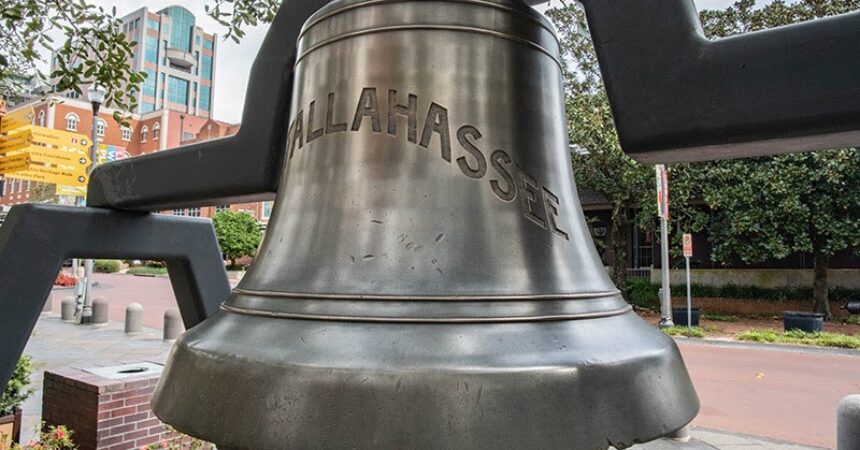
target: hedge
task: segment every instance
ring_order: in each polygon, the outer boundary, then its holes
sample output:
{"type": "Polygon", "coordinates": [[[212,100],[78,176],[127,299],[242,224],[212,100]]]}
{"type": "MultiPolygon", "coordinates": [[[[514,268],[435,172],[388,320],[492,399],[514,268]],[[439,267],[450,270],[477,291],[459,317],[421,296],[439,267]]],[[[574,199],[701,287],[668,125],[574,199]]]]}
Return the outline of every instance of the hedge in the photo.
{"type": "Polygon", "coordinates": [[[121,267],[121,261],[117,260],[96,260],[94,263],[94,271],[101,273],[115,273],[119,271],[121,267]]]}

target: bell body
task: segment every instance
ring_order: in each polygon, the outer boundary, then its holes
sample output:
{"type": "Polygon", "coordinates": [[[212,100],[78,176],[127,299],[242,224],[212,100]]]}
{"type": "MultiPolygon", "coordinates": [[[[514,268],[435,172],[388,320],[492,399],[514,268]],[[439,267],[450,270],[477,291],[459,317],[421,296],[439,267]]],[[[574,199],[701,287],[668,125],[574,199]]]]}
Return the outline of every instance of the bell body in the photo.
{"type": "Polygon", "coordinates": [[[653,439],[688,424],[699,405],[675,343],[636,317],[609,280],[591,241],[572,180],[562,97],[558,42],[549,23],[520,0],[393,1],[341,0],[328,5],[309,20],[300,39],[285,168],[266,238],[251,269],[220,312],[178,339],[152,404],[157,415],[180,430],[218,444],[219,448],[527,449],[599,449],[653,439]]]}

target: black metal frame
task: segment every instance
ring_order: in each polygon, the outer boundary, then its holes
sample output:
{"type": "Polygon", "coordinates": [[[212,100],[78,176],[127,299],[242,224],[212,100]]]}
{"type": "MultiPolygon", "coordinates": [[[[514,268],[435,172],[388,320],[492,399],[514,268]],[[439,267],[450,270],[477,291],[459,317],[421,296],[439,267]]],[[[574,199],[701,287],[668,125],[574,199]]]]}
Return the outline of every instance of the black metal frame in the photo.
{"type": "Polygon", "coordinates": [[[109,258],[166,259],[170,280],[185,326],[190,328],[215,313],[230,294],[230,287],[212,223],[208,220],[155,214],[113,211],[102,209],[30,204],[12,207],[0,231],[0,351],[0,386],[6,385],[37,321],[63,262],[69,258],[109,258]]]}

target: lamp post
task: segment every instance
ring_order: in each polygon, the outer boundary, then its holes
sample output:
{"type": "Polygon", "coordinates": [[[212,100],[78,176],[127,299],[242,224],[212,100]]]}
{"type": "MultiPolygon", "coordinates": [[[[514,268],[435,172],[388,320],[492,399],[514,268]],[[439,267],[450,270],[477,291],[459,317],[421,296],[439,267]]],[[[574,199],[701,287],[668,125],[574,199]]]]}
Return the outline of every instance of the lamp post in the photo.
{"type": "Polygon", "coordinates": [[[179,139],[180,145],[184,140],[184,125],[185,115],[181,113],[180,118],[180,135],[179,139]]]}
{"type": "MultiPolygon", "coordinates": [[[[91,134],[92,145],[90,153],[91,164],[88,169],[88,175],[91,175],[97,163],[98,139],[98,115],[100,107],[104,100],[106,90],[95,82],[87,89],[88,98],[92,106],[92,136],[91,134]]],[[[93,263],[93,259],[86,259],[85,266],[83,304],[80,323],[87,324],[92,322],[92,283],[93,263]]]]}

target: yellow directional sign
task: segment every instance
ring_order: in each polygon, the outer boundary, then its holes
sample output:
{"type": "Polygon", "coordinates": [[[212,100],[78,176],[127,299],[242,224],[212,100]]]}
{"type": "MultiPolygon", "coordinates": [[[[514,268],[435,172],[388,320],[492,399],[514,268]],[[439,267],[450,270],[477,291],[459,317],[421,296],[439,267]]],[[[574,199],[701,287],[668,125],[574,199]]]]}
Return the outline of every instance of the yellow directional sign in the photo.
{"type": "Polygon", "coordinates": [[[18,133],[5,137],[0,137],[0,154],[20,150],[29,146],[32,140],[30,132],[24,132],[22,133],[18,133]]]}
{"type": "Polygon", "coordinates": [[[57,185],[56,190],[57,194],[62,196],[81,197],[85,197],[87,194],[87,186],[73,186],[57,185]]]}
{"type": "Polygon", "coordinates": [[[27,170],[31,164],[30,154],[24,153],[22,154],[0,158],[0,174],[4,174],[27,170]]]}
{"type": "Polygon", "coordinates": [[[6,133],[18,128],[24,127],[32,124],[35,115],[34,110],[31,106],[27,108],[23,108],[5,115],[0,118],[0,133],[6,133]]]}
{"type": "Polygon", "coordinates": [[[78,172],[85,173],[87,168],[90,164],[89,158],[75,151],[64,151],[46,147],[34,146],[28,146],[25,150],[30,156],[33,162],[43,165],[47,164],[57,166],[78,172]]]}
{"type": "Polygon", "coordinates": [[[10,178],[15,178],[46,183],[49,183],[72,186],[86,186],[88,178],[85,174],[75,173],[71,171],[61,170],[55,168],[43,167],[31,165],[29,169],[12,174],[10,178]]]}
{"type": "Polygon", "coordinates": [[[82,134],[36,126],[30,126],[29,130],[32,136],[32,142],[36,143],[61,147],[75,148],[81,150],[87,150],[90,145],[90,140],[86,136],[82,134]]]}

